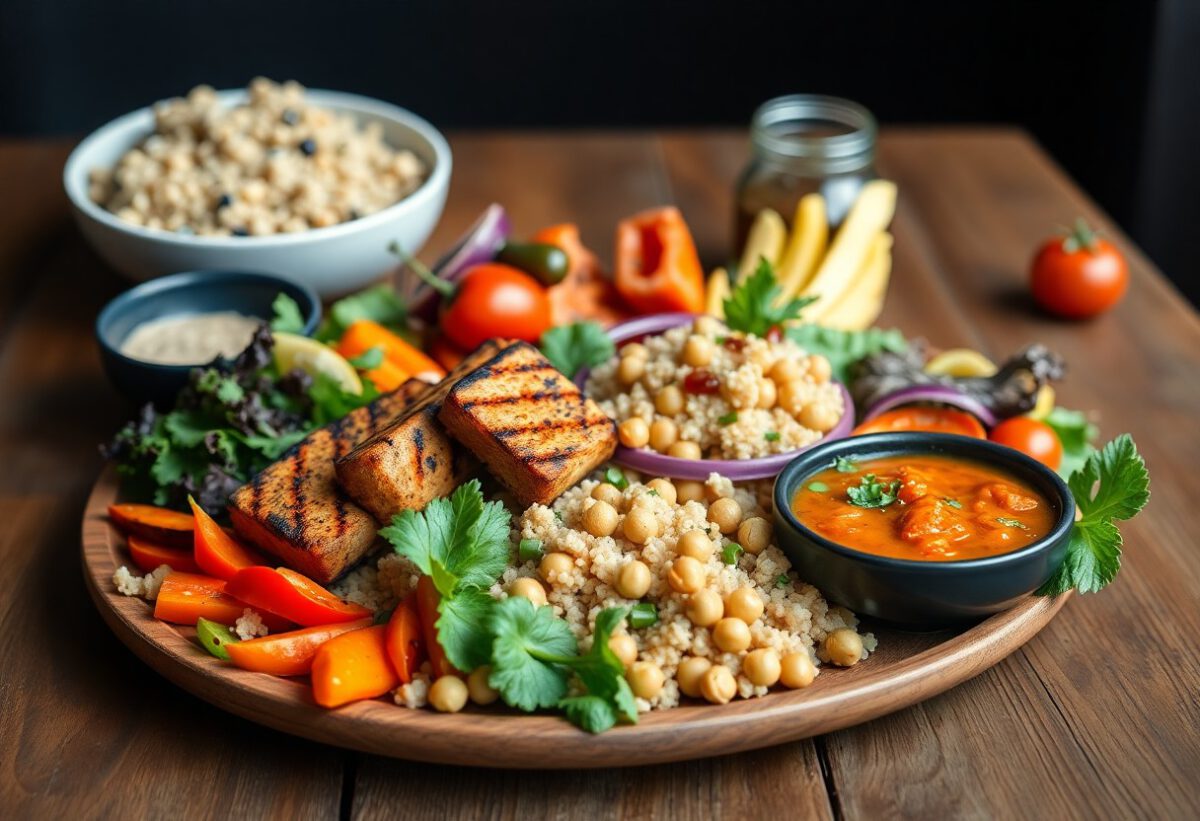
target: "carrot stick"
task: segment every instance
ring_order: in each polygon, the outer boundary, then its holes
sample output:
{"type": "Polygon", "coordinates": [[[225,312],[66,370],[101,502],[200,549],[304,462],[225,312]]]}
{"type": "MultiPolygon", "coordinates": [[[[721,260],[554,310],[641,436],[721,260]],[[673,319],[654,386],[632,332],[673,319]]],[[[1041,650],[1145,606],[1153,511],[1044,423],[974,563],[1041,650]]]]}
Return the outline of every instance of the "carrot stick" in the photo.
{"type": "Polygon", "coordinates": [[[436,362],[418,348],[412,345],[380,324],[370,320],[357,320],[346,329],[337,346],[338,353],[347,358],[357,357],[376,347],[382,348],[385,358],[399,369],[410,375],[435,374],[439,379],[445,376],[445,370],[436,362]]]}
{"type": "Polygon", "coordinates": [[[192,517],[188,514],[165,508],[142,504],[113,504],[108,509],[109,518],[119,529],[128,534],[133,534],[160,544],[177,548],[190,547],[192,542],[192,517]]]}
{"type": "Polygon", "coordinates": [[[232,663],[238,667],[246,670],[280,676],[304,675],[310,672],[315,655],[324,643],[345,633],[371,626],[372,618],[366,618],[355,621],[337,624],[316,626],[225,645],[232,663]]]}
{"type": "Polygon", "coordinates": [[[169,566],[172,570],[190,573],[199,573],[200,569],[195,563],[192,551],[164,546],[131,534],[127,538],[127,546],[134,564],[146,573],[151,572],[164,564],[169,566]]]}
{"type": "Polygon", "coordinates": [[[424,644],[415,596],[410,596],[397,606],[387,624],[386,637],[388,655],[402,683],[412,682],[413,675],[419,667],[424,654],[424,644]]]}
{"type": "Polygon", "coordinates": [[[311,669],[314,700],[321,706],[333,708],[355,701],[380,696],[399,685],[400,680],[392,666],[386,650],[385,626],[380,625],[352,631],[336,637],[324,643],[316,653],[311,669]]]}
{"type": "Polygon", "coordinates": [[[189,496],[188,500],[194,515],[194,553],[196,564],[208,574],[226,580],[232,579],[241,569],[265,564],[265,559],[244,546],[230,535],[189,496]]]}
{"type": "Polygon", "coordinates": [[[446,656],[437,638],[436,623],[439,617],[438,608],[440,596],[430,576],[421,575],[416,590],[416,600],[422,633],[432,669],[437,677],[459,673],[446,656]]]}

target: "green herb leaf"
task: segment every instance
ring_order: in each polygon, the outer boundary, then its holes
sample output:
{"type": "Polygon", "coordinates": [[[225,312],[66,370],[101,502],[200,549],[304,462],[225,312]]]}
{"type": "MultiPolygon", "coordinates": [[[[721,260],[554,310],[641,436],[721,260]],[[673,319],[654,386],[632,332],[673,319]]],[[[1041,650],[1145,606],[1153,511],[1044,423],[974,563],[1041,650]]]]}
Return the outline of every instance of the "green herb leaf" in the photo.
{"type": "Polygon", "coordinates": [[[811,491],[821,493],[827,492],[830,488],[825,482],[815,481],[808,484],[808,489],[811,491]]]}
{"type": "Polygon", "coordinates": [[[1082,468],[1088,457],[1095,452],[1094,444],[1099,432],[1096,426],[1090,422],[1084,413],[1056,406],[1044,420],[1056,433],[1063,447],[1063,456],[1058,471],[1061,476],[1068,478],[1075,472],[1082,468]]]}
{"type": "Polygon", "coordinates": [[[384,352],[382,346],[374,346],[358,356],[349,359],[350,364],[358,370],[362,371],[375,369],[381,366],[384,360],[384,352]]]}
{"type": "Polygon", "coordinates": [[[609,466],[605,471],[604,475],[605,481],[611,484],[619,490],[624,490],[628,487],[629,483],[627,478],[621,469],[614,466],[609,466]]]}
{"type": "Polygon", "coordinates": [[[785,574],[779,574],[775,580],[775,586],[779,588],[785,587],[790,583],[789,577],[785,574]]]}
{"type": "Polygon", "coordinates": [[[850,459],[845,457],[836,457],[834,464],[835,469],[839,472],[844,473],[856,473],[859,469],[857,463],[850,459]]]}
{"type": "Polygon", "coordinates": [[[585,731],[595,734],[601,733],[613,727],[617,722],[617,714],[611,705],[601,697],[589,695],[565,698],[560,701],[558,706],[563,709],[568,720],[585,731]]]}
{"type": "Polygon", "coordinates": [[[567,623],[556,617],[551,607],[535,607],[529,600],[519,597],[510,597],[496,604],[491,613],[494,641],[492,647],[490,685],[500,691],[503,700],[511,706],[527,711],[558,705],[567,693],[568,670],[558,659],[575,659],[577,652],[576,641],[567,623]]]}
{"type": "Polygon", "coordinates": [[[769,431],[764,433],[764,440],[772,442],[779,441],[781,437],[780,433],[776,431],[769,431]]]}
{"type": "Polygon", "coordinates": [[[723,563],[731,566],[737,564],[740,557],[744,552],[744,548],[738,543],[731,542],[723,547],[721,553],[723,563]]]}
{"type": "Polygon", "coordinates": [[[597,715],[597,707],[591,706],[581,709],[578,705],[573,709],[561,704],[574,722],[573,713],[582,720],[576,724],[591,732],[601,732],[621,718],[633,724],[637,722],[637,708],[633,694],[624,676],[624,665],[609,646],[609,641],[614,631],[627,616],[628,607],[606,608],[597,616],[592,644],[588,652],[574,660],[570,665],[587,690],[588,696],[601,699],[610,708],[611,716],[597,715]]]}
{"type": "Polygon", "coordinates": [[[963,504],[956,499],[948,497],[943,497],[941,501],[951,507],[957,509],[963,509],[963,504]]]}
{"type": "Polygon", "coordinates": [[[584,367],[593,367],[606,361],[614,355],[615,349],[612,340],[600,325],[594,322],[578,322],[568,325],[552,328],[544,332],[540,338],[539,346],[542,352],[554,367],[569,378],[573,378],[584,367]]]}
{"type": "Polygon", "coordinates": [[[717,423],[724,426],[736,423],[739,417],[737,412],[732,411],[719,417],[717,423]]]}
{"type": "Polygon", "coordinates": [[[328,342],[341,338],[347,328],[358,320],[372,320],[394,331],[404,333],[408,332],[407,323],[407,308],[391,285],[379,284],[336,301],[330,308],[329,315],[316,334],[319,340],[328,342]]]}
{"type": "Polygon", "coordinates": [[[1028,530],[1028,526],[1019,520],[1014,518],[998,516],[994,520],[1007,527],[1020,529],[1024,530],[1028,530]]]}
{"type": "Polygon", "coordinates": [[[641,629],[652,626],[658,622],[658,615],[656,606],[652,603],[646,602],[642,602],[633,606],[628,617],[630,626],[635,629],[641,629]]]}
{"type": "Polygon", "coordinates": [[[379,397],[380,393],[371,380],[364,380],[361,393],[355,394],[344,389],[338,381],[323,373],[318,373],[314,378],[309,394],[312,404],[312,416],[316,426],[323,426],[342,418],[355,409],[365,406],[379,397]]]}
{"type": "Polygon", "coordinates": [[[785,330],[788,338],[811,354],[818,354],[826,357],[830,362],[835,380],[847,382],[849,366],[869,355],[883,351],[902,353],[907,350],[908,344],[903,335],[896,329],[887,330],[875,328],[860,331],[850,331],[828,328],[813,324],[793,325],[785,330]]]}
{"type": "Polygon", "coordinates": [[[304,334],[305,321],[298,304],[293,298],[286,294],[279,292],[272,303],[273,317],[269,325],[272,331],[296,334],[304,334]]]}
{"type": "Polygon", "coordinates": [[[752,275],[740,282],[723,304],[726,324],[729,328],[762,337],[773,328],[799,318],[802,309],[816,300],[816,297],[794,298],[781,305],[776,303],[781,293],[772,264],[762,257],[752,275]]]}
{"type": "Polygon", "coordinates": [[[872,473],[863,476],[858,486],[847,487],[847,495],[851,504],[865,508],[883,508],[897,501],[897,494],[901,484],[897,479],[886,485],[880,483],[872,473]]]}
{"type": "Polygon", "coordinates": [[[1086,459],[1084,466],[1070,477],[1068,483],[1082,514],[1082,519],[1075,523],[1062,565],[1038,592],[1042,595],[1057,595],[1074,587],[1083,593],[1097,592],[1111,582],[1120,568],[1122,537],[1113,520],[1128,520],[1140,511],[1149,498],[1149,479],[1144,462],[1131,436],[1123,434],[1086,459]]]}
{"type": "Polygon", "coordinates": [[[544,555],[543,543],[540,539],[532,538],[529,538],[520,540],[518,548],[518,555],[521,562],[526,562],[539,560],[544,555]]]}

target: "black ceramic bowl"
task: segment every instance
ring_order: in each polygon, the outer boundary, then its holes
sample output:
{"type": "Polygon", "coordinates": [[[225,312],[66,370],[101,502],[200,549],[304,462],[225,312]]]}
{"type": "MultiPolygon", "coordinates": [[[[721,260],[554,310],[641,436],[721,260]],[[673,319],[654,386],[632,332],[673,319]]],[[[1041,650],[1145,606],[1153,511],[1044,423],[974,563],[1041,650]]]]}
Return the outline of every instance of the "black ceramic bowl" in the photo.
{"type": "Polygon", "coordinates": [[[190,365],[168,365],[151,363],[126,356],[120,352],[121,345],[136,326],[146,321],[176,315],[187,315],[223,311],[234,311],[269,321],[273,315],[272,303],[281,292],[295,300],[305,321],[304,334],[312,334],[320,320],[321,304],[312,288],[269,274],[207,271],[195,271],[175,274],[145,282],[117,296],[102,309],[97,318],[95,329],[105,370],[114,386],[130,400],[139,403],[150,401],[167,406],[187,381],[190,370],[205,363],[190,365]]]}
{"type": "Polygon", "coordinates": [[[803,579],[819,588],[827,598],[858,613],[914,629],[935,629],[980,618],[1008,608],[1044,583],[1062,562],[1074,522],[1075,502],[1065,482],[1047,467],[1015,450],[983,440],[963,436],[915,432],[900,432],[868,435],[835,441],[809,450],[790,463],[777,477],[773,494],[777,540],[803,579]],[[896,559],[861,552],[826,539],[803,525],[791,511],[791,501],[797,490],[813,475],[833,465],[837,456],[860,460],[907,454],[938,454],[975,461],[1002,470],[1039,491],[1054,507],[1058,517],[1049,535],[1017,551],[985,558],[938,562],[896,559]]]}

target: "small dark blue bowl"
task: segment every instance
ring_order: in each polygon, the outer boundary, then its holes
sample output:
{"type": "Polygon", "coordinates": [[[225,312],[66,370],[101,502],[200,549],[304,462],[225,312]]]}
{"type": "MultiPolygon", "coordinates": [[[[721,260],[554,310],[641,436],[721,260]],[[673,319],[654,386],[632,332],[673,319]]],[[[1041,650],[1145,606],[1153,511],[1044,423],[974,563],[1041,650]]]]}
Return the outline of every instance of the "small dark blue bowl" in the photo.
{"type": "Polygon", "coordinates": [[[119,392],[135,403],[151,401],[160,406],[168,406],[186,382],[192,368],[209,363],[201,362],[190,365],[163,365],[135,359],[122,354],[119,348],[135,327],[146,321],[168,317],[224,311],[234,311],[269,321],[273,315],[272,303],[281,292],[295,300],[305,321],[304,334],[309,335],[315,330],[321,316],[321,303],[312,288],[272,275],[257,273],[196,271],[175,274],[148,281],[117,296],[102,309],[96,320],[95,331],[107,375],[119,392]]]}
{"type": "Polygon", "coordinates": [[[887,621],[904,628],[926,630],[942,628],[977,619],[1010,607],[1047,581],[1062,562],[1074,522],[1075,502],[1066,484],[1055,472],[1018,451],[983,440],[955,435],[914,432],[895,432],[853,437],[813,448],[792,461],[775,480],[773,500],[777,540],[802,579],[816,586],[827,598],[863,615],[887,621]],[[815,474],[832,466],[838,456],[860,461],[908,454],[956,457],[988,465],[1030,485],[1053,505],[1058,519],[1045,537],[1019,550],[986,558],[938,562],[896,559],[861,552],[829,540],[803,525],[790,509],[796,490],[815,474]]]}

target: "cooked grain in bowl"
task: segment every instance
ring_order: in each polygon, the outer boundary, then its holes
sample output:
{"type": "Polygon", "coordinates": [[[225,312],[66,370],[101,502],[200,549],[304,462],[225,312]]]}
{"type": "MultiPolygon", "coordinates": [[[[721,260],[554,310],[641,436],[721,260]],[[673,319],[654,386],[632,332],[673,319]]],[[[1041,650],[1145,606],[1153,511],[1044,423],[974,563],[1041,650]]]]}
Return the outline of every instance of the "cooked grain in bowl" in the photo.
{"type": "Polygon", "coordinates": [[[126,222],[145,227],[198,235],[269,235],[329,226],[376,212],[403,199],[419,187],[429,171],[412,151],[394,148],[383,142],[381,126],[373,122],[360,129],[352,117],[307,104],[304,87],[294,81],[280,84],[258,77],[248,87],[248,101],[235,107],[222,107],[213,88],[198,85],[185,97],[168,100],[155,106],[155,131],[111,167],[91,170],[89,197],[126,222]]]}
{"type": "Polygon", "coordinates": [[[774,341],[731,330],[712,317],[698,317],[696,321],[621,347],[619,355],[594,369],[587,382],[587,391],[618,424],[622,444],[684,458],[749,459],[792,451],[811,444],[837,425],[845,411],[841,390],[831,380],[830,362],[820,355],[810,355],[789,339],[774,341]]]}

